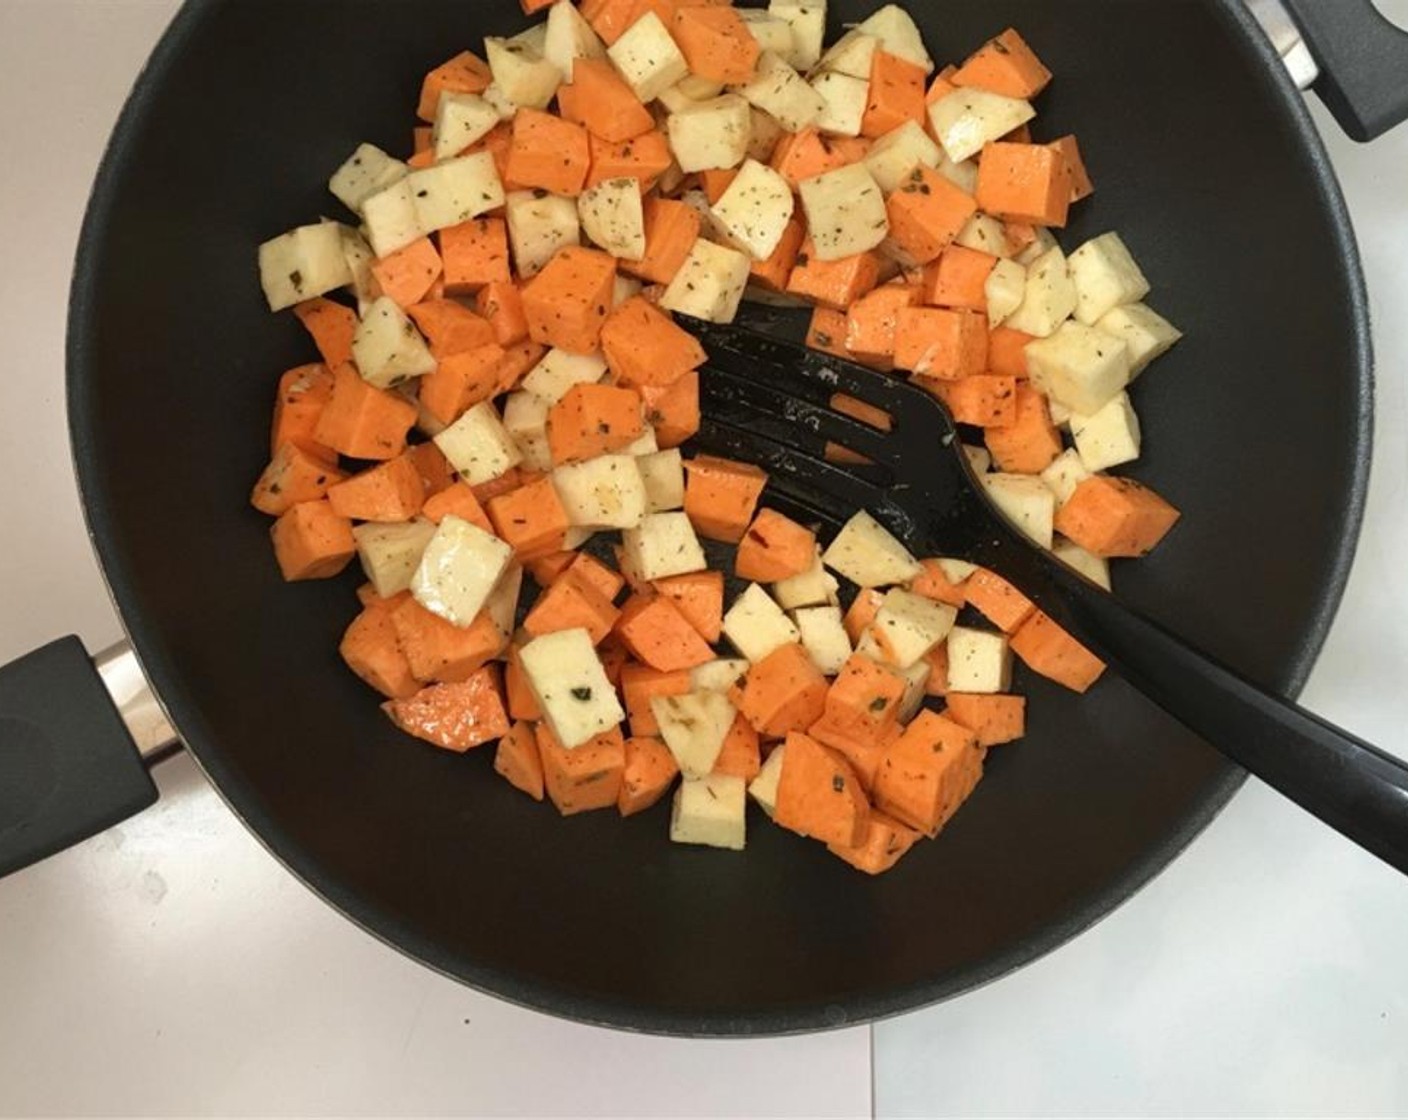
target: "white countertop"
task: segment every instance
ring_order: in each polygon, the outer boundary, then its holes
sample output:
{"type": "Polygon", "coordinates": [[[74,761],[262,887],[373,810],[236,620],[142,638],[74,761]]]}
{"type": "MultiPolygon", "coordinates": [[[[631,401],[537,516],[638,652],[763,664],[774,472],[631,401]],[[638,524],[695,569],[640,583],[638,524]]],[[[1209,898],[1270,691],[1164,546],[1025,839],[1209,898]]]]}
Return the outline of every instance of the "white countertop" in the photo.
{"type": "MultiPolygon", "coordinates": [[[[1172,869],[1096,929],[1025,971],[972,995],[876,1028],[860,1029],[803,1039],[741,1043],[660,1041],[569,1025],[480,996],[411,963],[344,922],[283,871],[233,818],[185,758],[157,770],[164,798],[151,812],[0,884],[0,1114],[374,1114],[859,1116],[878,1115],[1408,1114],[1408,883],[1256,784],[1250,784],[1172,869]]],[[[0,145],[13,156],[0,167],[8,267],[0,280],[0,331],[10,344],[0,390],[0,660],[72,631],[98,650],[120,633],[84,533],[67,447],[62,385],[62,338],[69,264],[91,175],[123,97],[175,0],[0,0],[0,145]],[[58,57],[79,81],[53,79],[58,57]]],[[[1408,277],[1408,128],[1368,149],[1351,146],[1320,113],[1362,240],[1375,310],[1380,367],[1378,444],[1367,528],[1347,600],[1305,698],[1311,707],[1376,742],[1401,750],[1408,718],[1408,598],[1401,576],[1408,545],[1408,277]]],[[[1408,22],[1408,0],[1383,1],[1383,11],[1408,22]]]]}

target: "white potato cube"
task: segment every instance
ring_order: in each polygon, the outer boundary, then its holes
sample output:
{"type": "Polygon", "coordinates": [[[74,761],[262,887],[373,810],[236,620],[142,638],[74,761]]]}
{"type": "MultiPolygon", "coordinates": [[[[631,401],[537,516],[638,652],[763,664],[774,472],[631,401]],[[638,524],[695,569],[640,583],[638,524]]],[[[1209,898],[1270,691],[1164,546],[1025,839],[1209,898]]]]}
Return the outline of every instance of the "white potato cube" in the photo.
{"type": "Polygon", "coordinates": [[[616,690],[609,681],[589,634],[584,628],[546,634],[529,642],[520,649],[519,657],[524,675],[550,729],[565,748],[572,749],[619,725],[625,718],[616,690]]]}
{"type": "Polygon", "coordinates": [[[600,352],[581,356],[553,347],[524,378],[520,388],[541,398],[550,405],[556,404],[573,386],[598,383],[605,377],[608,366],[600,352]]]}
{"type": "Polygon", "coordinates": [[[1055,496],[1039,476],[1002,473],[983,475],[982,483],[987,496],[1012,525],[1040,546],[1050,549],[1053,538],[1053,525],[1056,505],[1055,496]]]}
{"type": "Polygon", "coordinates": [[[784,56],[785,60],[798,71],[807,71],[818,63],[822,55],[826,27],[827,5],[826,0],[771,0],[768,9],[769,13],[778,16],[788,23],[792,32],[792,51],[784,56]]]}
{"type": "Polygon", "coordinates": [[[781,16],[771,12],[757,9],[737,9],[739,15],[743,20],[762,53],[771,53],[779,57],[786,57],[791,55],[794,49],[794,38],[792,28],[789,22],[781,16]]]}
{"type": "Polygon", "coordinates": [[[656,100],[656,103],[669,113],[674,113],[696,106],[701,99],[692,98],[685,93],[680,83],[662,92],[656,100]]]}
{"type": "Polygon", "coordinates": [[[716,245],[701,238],[697,240],[684,264],[666,289],[660,301],[660,306],[667,310],[709,322],[730,323],[735,318],[750,276],[751,262],[747,255],[724,246],[716,245]]]}
{"type": "Polygon", "coordinates": [[[1028,344],[1026,350],[1030,377],[1034,387],[1077,413],[1089,415],[1099,410],[1129,384],[1130,365],[1127,347],[1121,339],[1073,321],[1068,321],[1048,338],[1040,338],[1028,344]]]}
{"type": "Polygon", "coordinates": [[[1011,257],[1011,249],[1006,236],[1005,228],[1000,221],[982,213],[978,213],[973,215],[955,238],[955,244],[1004,259],[1011,257]]]}
{"type": "Polygon", "coordinates": [[[367,198],[391,186],[405,177],[409,170],[408,165],[392,157],[376,146],[364,143],[360,145],[331,178],[328,185],[330,192],[351,210],[360,214],[363,204],[367,198]]]}
{"type": "Polygon", "coordinates": [[[780,141],[786,132],[782,126],[774,117],[753,105],[750,112],[750,137],[746,157],[767,164],[771,159],[780,141]]]}
{"type": "Polygon", "coordinates": [[[1093,325],[1112,309],[1141,301],[1151,291],[1151,286],[1118,233],[1110,232],[1088,241],[1069,256],[1069,271],[1077,293],[1076,319],[1087,325],[1093,325]]]}
{"type": "Polygon", "coordinates": [[[647,424],[643,427],[641,434],[629,443],[620,449],[620,453],[636,458],[638,464],[643,457],[654,454],[660,451],[656,431],[651,425],[647,424]]]}
{"type": "Polygon", "coordinates": [[[1182,332],[1142,302],[1119,307],[1105,314],[1096,324],[1097,329],[1122,340],[1127,344],[1131,365],[1131,379],[1137,377],[1149,364],[1172,348],[1182,337],[1182,332]]]}
{"type": "Polygon", "coordinates": [[[557,69],[563,82],[572,81],[574,62],[578,58],[606,59],[606,48],[591,26],[570,0],[559,0],[549,9],[546,25],[546,36],[543,49],[543,57],[557,69]]]}
{"type": "Polygon", "coordinates": [[[991,454],[986,447],[968,445],[964,445],[963,450],[968,458],[974,472],[980,476],[988,472],[992,466],[991,454]]]}
{"type": "Polygon", "coordinates": [[[415,377],[433,372],[438,364],[425,341],[409,318],[396,302],[388,297],[381,297],[374,302],[355,330],[351,345],[353,359],[363,379],[377,388],[390,389],[415,377]]]}
{"type": "Polygon", "coordinates": [[[934,69],[934,63],[925,47],[921,33],[911,16],[898,5],[890,4],[881,8],[857,26],[857,31],[877,38],[884,51],[925,69],[926,74],[934,69]]]}
{"type": "Polygon", "coordinates": [[[1109,563],[1106,559],[1093,554],[1070,541],[1059,540],[1054,543],[1053,553],[1057,558],[1092,582],[1106,590],[1112,590],[1109,563]]]}
{"type": "Polygon", "coordinates": [[[580,229],[577,205],[574,199],[537,191],[517,191],[509,193],[506,203],[506,223],[516,272],[523,280],[536,276],[556,255],[562,247],[580,245],[580,229]]]}
{"type": "Polygon", "coordinates": [[[750,662],[742,658],[727,658],[712,660],[690,670],[690,688],[694,691],[712,691],[726,693],[745,677],[750,667],[750,662]]]}
{"type": "Polygon", "coordinates": [[[504,647],[501,651],[501,657],[507,653],[508,640],[513,633],[521,594],[524,574],[522,565],[515,562],[510,564],[485,602],[483,610],[503,637],[504,647]]]}
{"type": "Polygon", "coordinates": [[[565,533],[563,546],[564,550],[576,550],[581,548],[597,534],[596,530],[578,526],[570,526],[565,533]]]}
{"type": "Polygon", "coordinates": [[[716,216],[704,190],[698,188],[686,190],[680,194],[679,200],[694,209],[701,219],[701,236],[710,242],[742,252],[742,247],[733,243],[732,235],[716,216]]]}
{"type": "Polygon", "coordinates": [[[649,581],[706,570],[707,566],[705,555],[687,515],[681,511],[647,514],[637,528],[627,530],[623,535],[623,552],[632,569],[642,581],[649,581]]]}
{"type": "Polygon", "coordinates": [[[1027,285],[1027,271],[1025,267],[1013,260],[999,259],[985,282],[985,296],[988,307],[989,326],[995,328],[1005,322],[1021,305],[1025,297],[1027,285]]]}
{"type": "Polygon", "coordinates": [[[822,109],[815,121],[816,127],[824,132],[836,135],[854,137],[860,134],[869,96],[869,82],[837,71],[824,70],[811,80],[810,86],[822,102],[822,109]]]}
{"type": "Polygon", "coordinates": [[[688,64],[660,17],[654,11],[648,11],[628,28],[608,50],[608,57],[639,100],[646,103],[654,100],[662,93],[689,75],[688,64]]]}
{"type": "Polygon", "coordinates": [[[427,231],[422,227],[411,186],[407,176],[363,200],[362,207],[363,225],[367,239],[378,258],[383,258],[409,245],[424,236],[427,231]]]}
{"type": "Polygon", "coordinates": [[[969,195],[975,195],[979,169],[976,160],[954,161],[944,154],[937,169],[940,174],[969,195]]]}
{"type": "Polygon", "coordinates": [[[1032,227],[1035,235],[1031,243],[1013,258],[1025,267],[1029,267],[1052,249],[1059,245],[1055,237],[1046,227],[1032,227]]]}
{"type": "Polygon", "coordinates": [[[638,295],[642,292],[644,286],[641,280],[633,277],[618,273],[613,283],[613,308],[617,307],[638,295]]]}
{"type": "Polygon", "coordinates": [[[751,584],[737,597],[723,618],[723,632],[736,650],[751,662],[757,663],[780,647],[799,640],[800,635],[796,626],[760,585],[751,584]]]}
{"type": "Polygon", "coordinates": [[[412,172],[404,181],[411,192],[421,230],[428,233],[460,224],[505,205],[505,194],[492,153],[484,151],[439,163],[429,168],[412,172]]]}
{"type": "Polygon", "coordinates": [[[357,526],[352,530],[362,570],[380,597],[389,598],[408,590],[427,546],[436,532],[436,526],[428,520],[419,519],[405,523],[366,523],[357,526]]]}
{"type": "Polygon", "coordinates": [[[484,401],[470,408],[454,423],[434,438],[436,444],[462,478],[471,485],[479,485],[498,478],[522,462],[522,455],[513,438],[505,428],[492,402],[484,401]]]}
{"type": "Polygon", "coordinates": [[[867,153],[864,162],[876,181],[887,195],[893,193],[919,167],[937,168],[942,158],[940,150],[919,124],[909,120],[876,141],[867,153]]]}
{"type": "Polygon", "coordinates": [[[835,578],[827,571],[822,561],[821,552],[819,548],[812,566],[803,572],[772,585],[772,595],[783,610],[794,610],[807,607],[838,605],[839,585],[835,578]]]}
{"type": "Polygon", "coordinates": [[[508,122],[513,120],[518,111],[518,106],[508,99],[498,87],[491,82],[484,90],[481,95],[486,102],[494,108],[501,122],[508,122]]]}
{"type": "Polygon", "coordinates": [[[878,588],[906,584],[920,573],[920,565],[907,548],[867,512],[861,510],[851,518],[824,553],[823,558],[826,565],[861,588],[878,588]]]}
{"type": "Polygon", "coordinates": [[[945,578],[949,583],[957,585],[963,583],[978,570],[978,566],[970,561],[952,558],[939,558],[937,563],[945,578]]]}
{"type": "MultiPolygon", "coordinates": [[[[750,254],[756,260],[767,260],[777,248],[794,212],[795,202],[790,185],[780,174],[763,164],[751,159],[745,161],[737,176],[712,208],[715,217],[727,231],[733,244],[750,254]]],[[[642,255],[645,236],[642,228],[642,255]]]]}
{"type": "Polygon", "coordinates": [[[651,710],[659,725],[661,735],[685,778],[700,778],[712,771],[737,713],[732,703],[721,693],[713,691],[693,691],[682,695],[653,696],[650,701],[651,710]]]}
{"type": "Polygon", "coordinates": [[[884,194],[865,164],[853,164],[801,181],[799,188],[818,260],[833,261],[865,252],[880,245],[888,234],[888,219],[884,194]]]}
{"type": "Polygon", "coordinates": [[[778,789],[785,758],[785,745],[777,745],[764,763],[759,773],[748,787],[748,793],[770,818],[775,814],[778,789]]]}
{"type": "Polygon", "coordinates": [[[1006,326],[1041,338],[1048,338],[1071,317],[1076,305],[1075,287],[1070,277],[1066,258],[1060,247],[1054,247],[1029,266],[1026,286],[1021,304],[1007,317],[1006,326]]]}
{"type": "Polygon", "coordinates": [[[453,515],[446,515],[426,546],[409,588],[415,600],[426,609],[456,626],[464,628],[472,624],[513,559],[513,550],[500,539],[471,523],[453,515]]]}
{"type": "Polygon", "coordinates": [[[553,466],[546,425],[551,403],[528,391],[517,391],[508,395],[503,406],[503,423],[522,456],[523,465],[534,471],[550,471],[553,466]]]}
{"type": "Polygon", "coordinates": [[[959,89],[933,103],[929,108],[930,121],[935,135],[951,160],[961,162],[978,155],[987,144],[1001,138],[1035,117],[1035,111],[1030,102],[971,87],[959,89]]]}
{"type": "Polygon", "coordinates": [[[1040,475],[1043,482],[1052,492],[1056,499],[1058,509],[1068,502],[1080,484],[1091,476],[1091,472],[1085,465],[1078,451],[1074,449],[1067,449],[1052,462],[1040,475]]]}
{"type": "Polygon", "coordinates": [[[371,269],[377,259],[371,247],[361,233],[343,225],[340,230],[343,253],[352,278],[350,288],[357,298],[359,315],[364,315],[379,294],[379,287],[371,269]]]}
{"type": "Polygon", "coordinates": [[[646,515],[646,490],[636,459],[629,455],[617,454],[597,457],[581,463],[565,464],[552,471],[552,482],[565,510],[570,525],[596,530],[615,529],[635,529],[641,525],[646,515]]]}
{"type": "Polygon", "coordinates": [[[534,55],[544,58],[547,39],[547,25],[545,21],[531,25],[521,32],[506,40],[510,45],[521,48],[534,55]]]}
{"type": "Polygon", "coordinates": [[[916,717],[926,701],[931,667],[927,661],[921,661],[908,669],[899,671],[905,682],[905,688],[896,710],[897,718],[902,725],[906,725],[916,717]]]}
{"type": "Polygon", "coordinates": [[[948,637],[948,690],[952,692],[994,694],[1009,691],[1011,680],[1011,657],[1007,636],[964,627],[955,627],[948,637]]]}
{"type": "Polygon", "coordinates": [[[578,198],[578,209],[581,228],[590,240],[606,252],[617,258],[638,261],[645,257],[646,240],[640,184],[638,180],[628,177],[607,180],[585,190],[578,198]]]}
{"type": "Polygon", "coordinates": [[[1071,434],[1077,450],[1086,468],[1094,474],[1139,459],[1142,433],[1138,419],[1127,392],[1121,392],[1093,414],[1073,414],[1070,422],[1071,434]]]}
{"type": "Polygon", "coordinates": [[[1053,424],[1057,427],[1069,431],[1070,420],[1073,414],[1072,410],[1064,404],[1054,400],[1048,400],[1048,410],[1053,424]]]}
{"type": "Polygon", "coordinates": [[[736,94],[727,94],[709,100],[699,101],[671,114],[666,123],[670,147],[681,170],[690,173],[737,167],[746,158],[751,136],[752,120],[750,102],[736,94]]]}
{"type": "Polygon", "coordinates": [[[563,81],[563,75],[558,66],[545,58],[532,40],[490,37],[485,39],[485,49],[494,84],[508,101],[521,108],[546,109],[563,81]]]}
{"type": "Polygon", "coordinates": [[[433,154],[437,160],[448,159],[461,153],[481,139],[500,123],[500,114],[496,108],[479,95],[449,92],[443,92],[440,98],[432,131],[433,154]]]}
{"type": "Polygon", "coordinates": [[[680,450],[675,448],[637,456],[637,465],[644,484],[646,496],[646,512],[652,514],[679,510],[683,508],[685,491],[685,480],[680,450]]]}
{"type": "Polygon", "coordinates": [[[676,88],[686,97],[695,102],[707,101],[718,97],[724,92],[725,88],[724,84],[696,74],[690,73],[676,84],[676,88]]]}
{"type": "Polygon", "coordinates": [[[858,29],[850,29],[823,54],[816,68],[818,73],[834,73],[862,80],[868,83],[871,76],[874,55],[880,44],[879,39],[858,29]]]}
{"type": "Polygon", "coordinates": [[[902,670],[907,669],[924,658],[948,636],[956,621],[957,611],[950,605],[934,601],[896,587],[887,593],[870,627],[883,654],[884,662],[902,670]]]}
{"type": "Polygon", "coordinates": [[[853,653],[851,641],[845,629],[840,608],[833,606],[807,607],[794,612],[793,616],[803,647],[815,665],[825,676],[836,676],[853,653]]]}
{"type": "Polygon", "coordinates": [[[326,222],[300,227],[261,244],[258,253],[262,287],[271,311],[278,311],[350,284],[352,277],[343,249],[341,226],[336,223],[326,222]]]}
{"type": "Polygon", "coordinates": [[[743,852],[746,845],[746,790],[744,778],[734,775],[712,774],[694,779],[686,778],[675,791],[670,822],[670,840],[675,843],[706,846],[743,852]]]}

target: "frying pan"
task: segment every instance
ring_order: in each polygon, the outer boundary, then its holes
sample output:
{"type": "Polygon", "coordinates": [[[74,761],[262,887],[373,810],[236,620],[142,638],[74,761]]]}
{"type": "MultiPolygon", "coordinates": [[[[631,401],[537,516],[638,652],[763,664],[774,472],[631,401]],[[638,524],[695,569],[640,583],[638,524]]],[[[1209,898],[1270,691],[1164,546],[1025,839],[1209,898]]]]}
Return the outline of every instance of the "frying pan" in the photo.
{"type": "MultiPolygon", "coordinates": [[[[819,847],[777,829],[753,827],[744,857],[668,845],[664,807],[625,822],[606,812],[559,820],[496,779],[484,751],[458,757],[410,742],[392,728],[334,652],[353,610],[353,579],[284,586],[269,556],[266,522],[242,503],[261,467],[274,378],[308,354],[298,326],[264,309],[252,261],[259,241],[333,207],[320,184],[360,140],[403,151],[421,74],[456,51],[525,25],[512,0],[455,4],[439,0],[191,0],[172,24],[129,100],[99,175],[80,244],[70,319],[68,386],[74,455],[95,547],[141,664],[182,739],[232,808],[291,871],[356,923],[411,956],[474,987],[566,1017],[637,1030],[707,1036],[823,1029],[894,1014],[971,989],[1051,950],[1126,899],[1180,851],[1237,789],[1243,774],[1114,679],[1081,700],[1029,679],[1032,734],[992,755],[986,781],[944,834],[876,881],[854,873],[819,847]]],[[[1300,97],[1257,25],[1233,0],[953,0],[910,4],[935,55],[956,58],[1006,25],[1017,25],[1059,77],[1040,105],[1042,134],[1078,133],[1100,187],[1063,238],[1070,245],[1111,228],[1125,235],[1157,287],[1152,301],[1189,335],[1136,389],[1149,436],[1136,475],[1184,508],[1185,522],[1153,557],[1118,573],[1120,595],[1260,683],[1293,695],[1304,681],[1341,597],[1360,523],[1370,452],[1372,378],[1365,291],[1344,206],[1300,97]]],[[[69,638],[0,671],[0,873],[41,857],[148,804],[155,793],[87,655],[69,638]]],[[[1351,133],[1364,138],[1408,115],[1408,43],[1363,0],[1294,3],[1324,72],[1323,93],[1351,133]]],[[[870,0],[832,2],[832,33],[875,7],[870,0]]]]}

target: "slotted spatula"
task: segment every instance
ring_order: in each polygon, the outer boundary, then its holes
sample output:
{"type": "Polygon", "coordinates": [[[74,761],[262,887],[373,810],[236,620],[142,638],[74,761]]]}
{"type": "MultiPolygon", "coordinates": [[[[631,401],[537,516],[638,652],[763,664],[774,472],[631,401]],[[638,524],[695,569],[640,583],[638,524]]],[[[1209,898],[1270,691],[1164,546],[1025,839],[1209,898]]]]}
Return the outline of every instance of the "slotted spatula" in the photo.
{"type": "Polygon", "coordinates": [[[1380,858],[1408,873],[1408,766],[1394,757],[1261,689],[1080,576],[1011,525],[986,498],[944,406],[918,386],[745,328],[687,321],[710,355],[701,375],[701,449],[763,466],[791,505],[833,522],[864,508],[917,555],[961,557],[991,569],[1012,583],[1134,687],[1217,749],[1380,858]],[[838,392],[887,412],[892,430],[885,433],[831,407],[838,392]],[[848,467],[825,460],[828,441],[872,459],[874,466],[848,467]]]}

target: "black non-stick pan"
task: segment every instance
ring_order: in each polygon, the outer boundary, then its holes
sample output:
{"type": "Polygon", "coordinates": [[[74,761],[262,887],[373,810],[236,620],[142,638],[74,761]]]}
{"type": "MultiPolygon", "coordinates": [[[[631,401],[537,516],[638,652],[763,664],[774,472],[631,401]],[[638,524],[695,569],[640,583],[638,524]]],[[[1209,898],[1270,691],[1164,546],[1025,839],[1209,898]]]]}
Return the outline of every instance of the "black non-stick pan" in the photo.
{"type": "MultiPolygon", "coordinates": [[[[403,151],[422,73],[457,51],[525,25],[512,0],[191,0],[161,43],[125,111],[100,174],[81,242],[70,321],[69,402],[75,455],[93,538],[131,639],[180,736],[233,809],[292,871],[353,921],[426,964],[500,997],[582,1020],[666,1033],[741,1034],[811,1030],[885,1016],[965,991],[1051,950],[1117,905],[1173,858],[1235,791],[1243,775],[1114,678],[1081,699],[1029,678],[1032,735],[992,754],[986,781],[944,834],[877,881],[854,873],[814,843],[759,825],[742,857],[669,845],[664,807],[625,822],[606,812],[561,820],[495,778],[486,752],[454,757],[396,733],[335,653],[353,609],[354,578],[287,587],[270,559],[266,522],[243,502],[264,461],[268,413],[277,373],[309,357],[298,324],[263,307],[253,258],[258,242],[334,207],[321,184],[360,140],[403,151]]],[[[1042,134],[1078,133],[1099,187],[1077,212],[1066,243],[1117,228],[1155,281],[1153,301],[1188,337],[1136,387],[1147,451],[1134,472],[1185,510],[1185,522],[1153,558],[1117,572],[1120,595],[1264,685],[1293,694],[1304,681],[1340,598],[1359,527],[1370,452],[1371,362],[1363,281],[1342,201],[1300,96],[1256,24],[1234,0],[911,0],[934,54],[956,59],[1008,24],[1017,25],[1059,77],[1040,105],[1042,134]]],[[[17,664],[0,676],[0,870],[136,810],[154,795],[92,670],[71,641],[17,664]]],[[[1361,136],[1408,112],[1408,49],[1366,0],[1296,0],[1304,27],[1325,67],[1327,97],[1361,136]]],[[[832,32],[874,9],[870,0],[832,2],[832,32]]]]}

